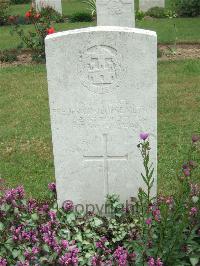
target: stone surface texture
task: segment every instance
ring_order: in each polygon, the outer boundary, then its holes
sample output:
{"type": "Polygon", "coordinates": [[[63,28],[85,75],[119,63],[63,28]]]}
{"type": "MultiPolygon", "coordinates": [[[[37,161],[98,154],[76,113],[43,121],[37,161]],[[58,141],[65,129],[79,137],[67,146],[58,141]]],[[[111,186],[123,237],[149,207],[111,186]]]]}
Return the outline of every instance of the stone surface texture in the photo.
{"type": "Polygon", "coordinates": [[[150,8],[155,7],[165,7],[165,0],[139,0],[139,6],[140,10],[144,11],[145,12],[149,10],[150,8]]]}
{"type": "Polygon", "coordinates": [[[131,27],[135,27],[134,5],[134,0],[96,0],[97,14],[98,14],[97,19],[97,25],[100,26],[114,26],[131,27]]]}
{"type": "Polygon", "coordinates": [[[36,9],[39,11],[40,11],[42,7],[46,7],[49,6],[53,8],[55,10],[61,14],[62,14],[62,5],[61,0],[35,0],[36,9]]]}
{"type": "MultiPolygon", "coordinates": [[[[140,175],[143,170],[141,155],[137,147],[140,131],[149,132],[152,147],[151,154],[155,169],[157,162],[157,44],[156,32],[131,28],[113,27],[95,27],[58,33],[47,36],[46,41],[46,50],[49,97],[55,169],[58,195],[58,202],[60,207],[65,200],[72,200],[76,204],[92,204],[101,208],[105,203],[106,194],[118,193],[123,202],[136,195],[139,187],[145,187],[140,175]]],[[[152,192],[156,194],[156,181],[152,192]]]]}

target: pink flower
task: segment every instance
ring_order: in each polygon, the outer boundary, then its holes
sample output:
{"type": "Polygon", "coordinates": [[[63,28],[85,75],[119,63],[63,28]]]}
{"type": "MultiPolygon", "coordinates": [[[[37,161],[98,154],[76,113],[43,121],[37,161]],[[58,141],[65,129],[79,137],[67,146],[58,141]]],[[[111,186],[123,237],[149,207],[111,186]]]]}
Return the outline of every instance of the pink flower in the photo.
{"type": "Polygon", "coordinates": [[[62,240],[61,243],[63,248],[66,249],[68,246],[69,248],[69,242],[66,240],[62,240]]]}
{"type": "Polygon", "coordinates": [[[192,207],[190,210],[190,214],[189,212],[190,216],[195,216],[197,214],[198,210],[196,207],[192,207]]]}
{"type": "Polygon", "coordinates": [[[189,169],[184,169],[183,172],[186,177],[189,177],[191,173],[190,174],[190,169],[188,168],[189,169]]]}
{"type": "Polygon", "coordinates": [[[200,140],[200,136],[198,135],[193,135],[192,138],[192,142],[194,143],[199,141],[200,140]]]}
{"type": "Polygon", "coordinates": [[[153,211],[153,215],[155,220],[158,222],[160,222],[161,218],[160,210],[158,209],[157,209],[153,211]]]}
{"type": "Polygon", "coordinates": [[[68,212],[71,211],[73,211],[74,207],[74,205],[72,201],[70,200],[66,200],[63,204],[63,209],[68,212]]]}
{"type": "Polygon", "coordinates": [[[141,132],[140,135],[140,139],[145,141],[149,136],[149,133],[143,132],[141,132]]]}
{"type": "Polygon", "coordinates": [[[52,183],[48,184],[48,187],[50,191],[55,192],[56,192],[56,185],[53,181],[52,183]]]}
{"type": "Polygon", "coordinates": [[[151,218],[147,218],[149,219],[145,219],[147,220],[145,221],[147,225],[151,225],[152,223],[152,219],[151,218]]]}
{"type": "Polygon", "coordinates": [[[117,265],[122,266],[126,266],[127,264],[128,253],[127,250],[122,247],[119,246],[115,251],[114,254],[114,256],[117,262],[117,265]]]}
{"type": "Polygon", "coordinates": [[[8,264],[7,265],[7,260],[1,257],[0,258],[0,266],[7,266],[8,264]]]}
{"type": "Polygon", "coordinates": [[[163,263],[159,257],[156,262],[156,266],[163,266],[163,263]]]}
{"type": "Polygon", "coordinates": [[[156,265],[155,262],[154,258],[150,257],[152,258],[149,258],[148,262],[148,266],[155,266],[156,265]]]}

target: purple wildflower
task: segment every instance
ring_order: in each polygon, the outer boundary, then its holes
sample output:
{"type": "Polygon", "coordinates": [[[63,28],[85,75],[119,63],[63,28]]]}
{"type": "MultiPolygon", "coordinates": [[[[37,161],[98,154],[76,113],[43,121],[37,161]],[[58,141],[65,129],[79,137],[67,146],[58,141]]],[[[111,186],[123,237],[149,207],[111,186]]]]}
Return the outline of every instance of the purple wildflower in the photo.
{"type": "Polygon", "coordinates": [[[70,200],[66,200],[63,204],[63,209],[68,212],[73,211],[74,207],[74,205],[72,201],[70,200]]]}
{"type": "Polygon", "coordinates": [[[0,266],[7,266],[8,264],[7,265],[7,260],[1,257],[0,258],[0,266]]]}
{"type": "Polygon", "coordinates": [[[117,261],[117,265],[121,266],[125,266],[127,265],[128,251],[122,247],[119,246],[115,251],[114,253],[114,257],[116,260],[117,261]]]}
{"type": "Polygon", "coordinates": [[[191,173],[189,167],[188,169],[184,169],[183,172],[186,177],[189,177],[191,173]]]}
{"type": "Polygon", "coordinates": [[[159,257],[156,262],[156,266],[163,266],[163,263],[159,257]]]}
{"type": "Polygon", "coordinates": [[[61,244],[64,250],[65,249],[69,247],[69,242],[67,240],[63,240],[62,239],[61,244]]]}
{"type": "Polygon", "coordinates": [[[69,248],[69,252],[65,253],[65,255],[61,256],[60,260],[59,258],[59,263],[62,265],[78,265],[78,258],[77,254],[79,253],[79,249],[75,246],[69,248]]]}
{"type": "Polygon", "coordinates": [[[200,140],[200,136],[198,135],[193,135],[192,138],[192,142],[194,143],[199,141],[200,140]]]}
{"type": "Polygon", "coordinates": [[[147,225],[151,225],[152,223],[152,218],[147,218],[149,219],[145,219],[147,220],[145,221],[147,225]]]}
{"type": "Polygon", "coordinates": [[[190,210],[189,214],[191,215],[189,216],[195,216],[197,214],[198,210],[196,207],[192,207],[190,210]]]}
{"type": "Polygon", "coordinates": [[[156,265],[155,262],[154,258],[150,257],[152,258],[149,258],[148,262],[148,266],[155,266],[156,265]]]}
{"type": "Polygon", "coordinates": [[[56,192],[56,185],[53,181],[52,183],[48,184],[48,187],[50,191],[55,192],[56,192]]]}
{"type": "Polygon", "coordinates": [[[99,257],[97,256],[93,256],[91,262],[92,266],[97,266],[99,263],[99,257]]]}
{"type": "Polygon", "coordinates": [[[144,141],[149,137],[149,133],[145,132],[141,132],[140,135],[140,139],[144,141]]]}

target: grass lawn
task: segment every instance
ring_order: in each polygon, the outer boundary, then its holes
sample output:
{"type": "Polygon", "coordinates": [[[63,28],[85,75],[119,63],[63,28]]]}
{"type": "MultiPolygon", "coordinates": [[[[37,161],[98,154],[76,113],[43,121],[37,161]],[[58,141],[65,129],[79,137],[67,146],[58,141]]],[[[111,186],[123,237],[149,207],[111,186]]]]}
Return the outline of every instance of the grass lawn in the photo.
{"type": "MultiPolygon", "coordinates": [[[[65,16],[69,16],[73,14],[73,13],[85,11],[88,12],[88,6],[81,0],[62,0],[62,5],[63,13],[65,16]]],[[[29,10],[30,8],[30,2],[29,4],[13,5],[11,5],[11,8],[10,13],[13,15],[17,15],[24,16],[25,12],[29,10]]],[[[166,7],[169,8],[170,8],[172,0],[166,0],[166,7]]],[[[139,0],[135,0],[135,7],[138,7],[138,4],[139,0]]]]}
{"type": "MultiPolygon", "coordinates": [[[[52,153],[51,137],[48,102],[47,86],[45,65],[36,65],[34,66],[9,67],[0,69],[0,104],[1,108],[0,117],[1,124],[0,125],[0,169],[1,177],[7,180],[9,186],[24,185],[29,195],[44,200],[47,196],[47,184],[54,179],[54,171],[52,153]]],[[[199,89],[200,79],[200,61],[194,60],[189,61],[169,62],[165,62],[159,63],[159,122],[158,126],[159,138],[159,162],[158,169],[159,191],[164,191],[169,193],[176,189],[176,172],[187,155],[186,153],[193,133],[200,133],[199,109],[200,103],[199,89]]],[[[195,178],[200,179],[200,173],[198,173],[195,178]]]]}
{"type": "MultiPolygon", "coordinates": [[[[179,18],[173,20],[167,19],[163,19],[145,20],[137,23],[137,27],[145,29],[148,29],[156,31],[158,35],[158,43],[173,43],[175,39],[174,26],[174,22],[177,27],[177,32],[178,42],[185,43],[200,43],[200,18],[179,18]]],[[[0,27],[0,50],[11,49],[17,48],[20,44],[20,40],[16,34],[10,35],[11,27],[7,26],[5,27],[0,27]]],[[[95,23],[88,23],[64,23],[56,24],[55,27],[56,31],[62,31],[66,30],[79,28],[91,26],[95,26],[95,23]]],[[[22,27],[28,32],[32,27],[31,25],[26,25],[22,27]]]]}
{"type": "MultiPolygon", "coordinates": [[[[21,42],[17,34],[11,34],[12,27],[6,26],[4,27],[0,27],[0,50],[4,50],[15,49],[19,46],[21,42]]],[[[91,26],[94,24],[92,23],[88,23],[85,22],[81,23],[60,23],[55,25],[55,27],[56,31],[60,31],[73,29],[86,27],[91,26]]],[[[26,25],[22,27],[28,32],[33,28],[32,25],[26,25]]]]}
{"type": "MultiPolygon", "coordinates": [[[[83,1],[79,0],[62,0],[62,5],[63,13],[65,16],[69,16],[77,12],[84,11],[88,12],[88,7],[83,1]]],[[[28,3],[30,4],[15,5],[11,5],[11,8],[10,13],[13,15],[17,15],[24,16],[24,14],[30,9],[30,5],[32,4],[28,3]]]]}

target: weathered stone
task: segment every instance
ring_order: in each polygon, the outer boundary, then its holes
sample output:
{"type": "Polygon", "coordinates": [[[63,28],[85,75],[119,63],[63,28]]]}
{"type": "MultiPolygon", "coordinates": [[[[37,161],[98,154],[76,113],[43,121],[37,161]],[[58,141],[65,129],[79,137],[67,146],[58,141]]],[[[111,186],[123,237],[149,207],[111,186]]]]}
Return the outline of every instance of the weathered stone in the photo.
{"type": "Polygon", "coordinates": [[[36,9],[39,11],[40,11],[42,7],[47,7],[47,6],[51,7],[55,10],[61,14],[62,14],[62,5],[61,0],[35,0],[36,9]]]}
{"type": "Polygon", "coordinates": [[[134,5],[134,0],[96,0],[97,12],[97,22],[98,26],[114,26],[131,27],[135,27],[134,5]]]}
{"type": "Polygon", "coordinates": [[[139,0],[139,6],[140,10],[144,11],[145,12],[149,10],[150,8],[155,7],[165,7],[165,0],[139,0]]]}
{"type": "MultiPolygon", "coordinates": [[[[119,194],[123,202],[136,195],[139,187],[145,187],[140,174],[143,170],[141,155],[137,148],[139,132],[144,131],[150,132],[152,149],[151,153],[155,169],[157,162],[157,47],[157,38],[154,32],[131,28],[113,27],[96,27],[62,32],[47,36],[46,41],[46,50],[49,96],[53,145],[58,198],[60,207],[65,200],[73,200],[75,204],[86,207],[87,204],[92,204],[97,212],[105,203],[106,194],[119,194]]],[[[156,194],[156,181],[152,192],[156,194]]]]}

